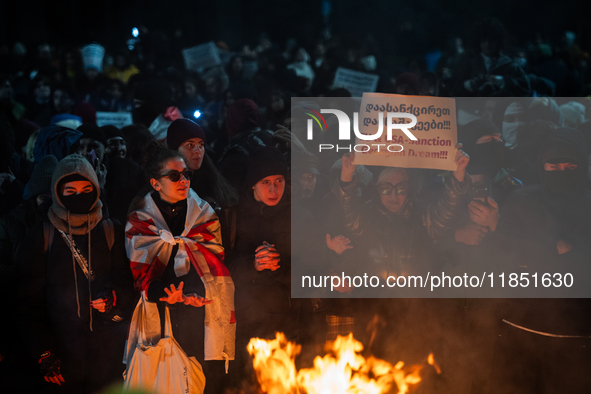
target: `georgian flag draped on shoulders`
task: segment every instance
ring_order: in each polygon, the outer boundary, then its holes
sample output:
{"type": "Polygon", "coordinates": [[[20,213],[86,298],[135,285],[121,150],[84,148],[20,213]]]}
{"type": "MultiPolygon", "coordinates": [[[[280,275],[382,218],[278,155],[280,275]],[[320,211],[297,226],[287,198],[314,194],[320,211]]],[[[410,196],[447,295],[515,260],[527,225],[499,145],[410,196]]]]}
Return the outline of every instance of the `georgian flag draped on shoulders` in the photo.
{"type": "Polygon", "coordinates": [[[150,194],[145,195],[143,207],[129,215],[126,227],[126,248],[134,278],[136,290],[147,292],[149,286],[152,281],[161,277],[170,258],[174,244],[179,246],[174,262],[174,271],[178,277],[188,273],[191,265],[195,268],[204,284],[206,292],[205,297],[214,301],[205,306],[205,360],[233,360],[235,353],[234,285],[227,268],[223,263],[224,257],[219,220],[211,206],[190,189],[187,201],[187,216],[184,230],[180,236],[174,237],[150,194]]]}

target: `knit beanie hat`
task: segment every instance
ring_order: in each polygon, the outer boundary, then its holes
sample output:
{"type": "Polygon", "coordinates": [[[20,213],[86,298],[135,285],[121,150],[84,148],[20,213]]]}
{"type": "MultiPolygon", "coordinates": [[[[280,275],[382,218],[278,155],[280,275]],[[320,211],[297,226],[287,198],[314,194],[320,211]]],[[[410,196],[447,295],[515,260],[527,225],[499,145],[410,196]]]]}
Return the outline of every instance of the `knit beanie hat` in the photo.
{"type": "Polygon", "coordinates": [[[83,124],[90,123],[95,124],[97,123],[96,114],[96,110],[94,106],[89,102],[83,102],[85,101],[79,103],[74,107],[73,114],[81,118],[83,124]]]}
{"type": "Polygon", "coordinates": [[[259,149],[255,151],[250,155],[248,165],[248,171],[246,179],[246,183],[249,188],[251,188],[263,178],[274,175],[280,175],[287,176],[288,172],[288,166],[281,152],[277,148],[268,146],[259,149]]]}
{"type": "Polygon", "coordinates": [[[120,130],[120,129],[115,126],[111,125],[105,125],[100,127],[101,131],[105,134],[105,137],[107,141],[112,138],[119,137],[123,139],[124,139],[123,133],[120,130]]]}
{"type": "Polygon", "coordinates": [[[106,148],[107,144],[107,140],[104,132],[96,124],[88,123],[84,123],[76,129],[84,134],[79,138],[81,139],[86,138],[90,138],[98,141],[102,143],[106,148]]]}
{"type": "Polygon", "coordinates": [[[205,133],[199,125],[192,120],[183,118],[174,120],[170,125],[168,129],[166,141],[169,149],[177,151],[181,144],[189,139],[195,138],[199,138],[206,142],[205,133]]]}
{"type": "Polygon", "coordinates": [[[28,183],[25,188],[23,198],[27,200],[44,194],[51,194],[52,187],[51,179],[58,162],[55,156],[51,155],[47,155],[36,166],[28,183]]]}

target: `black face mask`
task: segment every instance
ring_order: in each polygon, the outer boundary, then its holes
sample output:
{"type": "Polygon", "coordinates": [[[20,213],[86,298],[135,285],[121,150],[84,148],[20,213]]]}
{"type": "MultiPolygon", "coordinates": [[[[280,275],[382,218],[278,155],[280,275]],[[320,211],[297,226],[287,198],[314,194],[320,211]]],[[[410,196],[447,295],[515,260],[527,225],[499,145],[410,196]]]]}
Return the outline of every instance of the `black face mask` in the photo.
{"type": "Polygon", "coordinates": [[[62,203],[70,212],[78,214],[84,214],[89,213],[97,197],[97,193],[95,189],[92,192],[88,193],[75,194],[67,196],[61,196],[60,198],[62,203]]]}
{"type": "Polygon", "coordinates": [[[468,153],[470,156],[470,161],[466,169],[469,174],[476,175],[482,174],[493,178],[501,170],[503,161],[504,145],[502,142],[487,142],[489,143],[476,144],[471,147],[468,153]]]}
{"type": "Polygon", "coordinates": [[[544,171],[543,176],[543,182],[546,189],[551,195],[556,197],[573,198],[580,197],[581,192],[584,188],[584,184],[581,180],[580,168],[572,170],[556,171],[544,171]]]}

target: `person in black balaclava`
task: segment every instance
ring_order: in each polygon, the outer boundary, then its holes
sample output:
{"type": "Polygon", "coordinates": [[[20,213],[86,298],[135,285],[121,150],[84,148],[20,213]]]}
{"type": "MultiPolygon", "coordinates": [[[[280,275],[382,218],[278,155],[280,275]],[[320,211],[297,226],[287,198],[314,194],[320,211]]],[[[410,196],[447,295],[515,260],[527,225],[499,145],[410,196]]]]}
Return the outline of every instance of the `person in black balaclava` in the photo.
{"type": "MultiPolygon", "coordinates": [[[[540,296],[551,297],[585,297],[590,282],[589,263],[591,256],[591,192],[585,189],[587,173],[587,151],[583,135],[575,129],[559,128],[551,132],[542,146],[538,161],[541,184],[519,189],[507,199],[495,236],[504,243],[498,261],[505,272],[548,273],[572,273],[574,283],[567,289],[554,286],[540,296]]],[[[543,299],[507,299],[502,309],[502,321],[494,353],[493,368],[488,389],[490,393],[536,393],[563,392],[578,393],[591,392],[591,377],[588,372],[591,367],[591,303],[589,298],[547,298],[543,299]]],[[[533,286],[529,286],[527,295],[532,294],[533,286]]]]}
{"type": "Polygon", "coordinates": [[[17,254],[16,320],[21,334],[22,351],[36,363],[45,382],[44,393],[51,389],[53,384],[60,385],[62,393],[90,393],[117,382],[122,383],[123,364],[121,363],[131,309],[134,303],[133,279],[124,244],[125,238],[121,224],[104,219],[97,176],[91,164],[82,155],[74,154],[68,156],[57,164],[51,180],[52,203],[48,213],[49,222],[37,222],[28,234],[17,254]]]}
{"type": "Polygon", "coordinates": [[[479,245],[487,234],[494,231],[498,222],[499,208],[504,202],[508,195],[516,189],[521,187],[521,182],[509,175],[507,171],[502,168],[505,149],[504,142],[500,130],[488,120],[480,119],[471,122],[458,129],[458,140],[464,144],[463,150],[471,157],[467,169],[472,185],[471,189],[466,195],[462,203],[465,207],[463,214],[459,214],[447,234],[442,240],[439,247],[444,250],[457,248],[459,244],[470,245],[479,245]]]}
{"type": "MultiPolygon", "coordinates": [[[[502,135],[500,131],[494,124],[487,120],[482,119],[473,121],[458,130],[458,138],[464,145],[463,150],[470,155],[471,159],[466,171],[470,174],[473,185],[477,192],[481,192],[485,188],[489,190],[489,196],[494,199],[498,206],[502,206],[506,198],[512,191],[521,186],[521,182],[515,178],[511,177],[503,167],[503,162],[506,149],[502,135]]],[[[473,192],[471,199],[475,197],[473,192]]]]}
{"type": "MultiPolygon", "coordinates": [[[[444,272],[453,271],[459,273],[483,273],[491,263],[491,251],[498,247],[493,235],[498,223],[499,217],[503,215],[502,207],[509,194],[522,186],[521,182],[510,176],[503,166],[503,160],[506,149],[500,129],[488,120],[478,119],[458,128],[458,140],[463,143],[462,149],[471,157],[466,170],[473,185],[461,201],[462,207],[455,219],[438,244],[440,264],[445,264],[444,272]]],[[[492,300],[467,299],[464,304],[463,317],[467,323],[465,345],[470,351],[458,359],[458,363],[467,363],[463,365],[471,379],[471,383],[477,386],[482,385],[486,380],[490,367],[487,361],[492,357],[492,349],[494,345],[494,336],[497,332],[495,321],[498,317],[494,312],[496,303],[492,300]]]]}

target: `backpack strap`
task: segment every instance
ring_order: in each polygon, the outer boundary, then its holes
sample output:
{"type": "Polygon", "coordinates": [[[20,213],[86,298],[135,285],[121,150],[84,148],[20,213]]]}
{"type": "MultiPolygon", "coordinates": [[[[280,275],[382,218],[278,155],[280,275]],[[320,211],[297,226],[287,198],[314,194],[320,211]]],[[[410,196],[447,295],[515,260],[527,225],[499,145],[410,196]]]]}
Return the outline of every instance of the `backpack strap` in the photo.
{"type": "Polygon", "coordinates": [[[54,236],[55,228],[52,224],[47,222],[43,222],[44,240],[44,254],[47,255],[51,250],[51,248],[53,241],[54,236]]]}
{"type": "Polygon", "coordinates": [[[107,219],[102,222],[103,223],[103,227],[107,241],[110,252],[112,248],[114,243],[114,227],[113,223],[111,219],[107,219]]]}
{"type": "MultiPolygon", "coordinates": [[[[55,227],[51,223],[43,222],[44,240],[44,253],[46,254],[51,251],[51,247],[53,240],[55,231],[55,227]]],[[[111,250],[113,246],[114,242],[114,227],[113,222],[109,219],[103,220],[103,227],[107,241],[109,250],[111,250]]]]}

